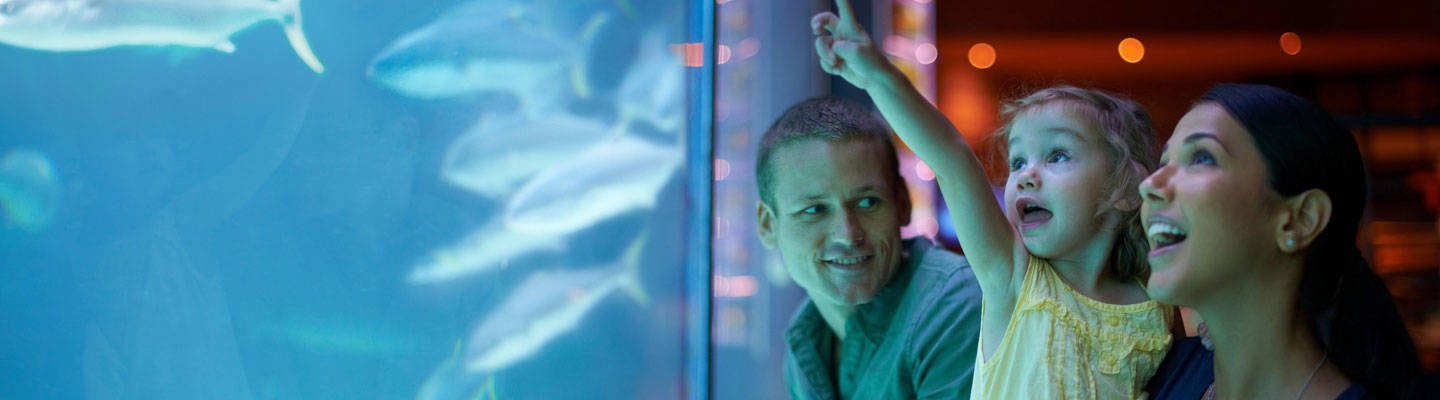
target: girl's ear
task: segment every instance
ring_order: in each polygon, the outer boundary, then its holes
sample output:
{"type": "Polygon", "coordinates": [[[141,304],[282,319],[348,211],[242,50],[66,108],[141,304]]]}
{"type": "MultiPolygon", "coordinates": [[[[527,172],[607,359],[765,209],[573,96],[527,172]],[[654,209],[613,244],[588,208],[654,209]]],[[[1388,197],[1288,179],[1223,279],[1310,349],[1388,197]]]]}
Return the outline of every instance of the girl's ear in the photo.
{"type": "Polygon", "coordinates": [[[1121,212],[1130,212],[1138,210],[1142,204],[1143,200],[1139,193],[1138,188],[1127,190],[1128,186],[1112,191],[1107,201],[1109,207],[1121,212]]]}
{"type": "Polygon", "coordinates": [[[1126,212],[1130,212],[1138,210],[1142,203],[1141,197],[1136,193],[1127,194],[1123,195],[1118,192],[1117,193],[1111,201],[1112,206],[1119,211],[1126,212]]]}

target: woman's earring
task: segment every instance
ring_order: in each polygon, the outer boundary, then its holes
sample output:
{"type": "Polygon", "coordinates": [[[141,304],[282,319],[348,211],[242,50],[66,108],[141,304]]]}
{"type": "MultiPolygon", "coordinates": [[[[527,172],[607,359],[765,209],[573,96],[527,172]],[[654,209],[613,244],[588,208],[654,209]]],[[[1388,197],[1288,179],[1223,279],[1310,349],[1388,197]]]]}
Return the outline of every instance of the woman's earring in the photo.
{"type": "Polygon", "coordinates": [[[1285,243],[1287,248],[1292,248],[1295,246],[1293,238],[1287,238],[1285,243]]]}

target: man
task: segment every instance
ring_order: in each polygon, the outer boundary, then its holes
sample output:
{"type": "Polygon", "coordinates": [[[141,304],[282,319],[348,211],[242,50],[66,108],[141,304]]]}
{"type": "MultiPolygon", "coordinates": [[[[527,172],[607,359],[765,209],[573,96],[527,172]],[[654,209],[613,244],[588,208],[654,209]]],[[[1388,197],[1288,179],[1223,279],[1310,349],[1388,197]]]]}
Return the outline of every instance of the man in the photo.
{"type": "Polygon", "coordinates": [[[760,143],[756,174],[761,200],[757,206],[757,231],[766,248],[779,250],[789,275],[809,294],[785,332],[788,345],[785,373],[792,399],[835,399],[968,398],[976,355],[980,314],[980,290],[965,258],[935,246],[926,237],[900,239],[900,228],[909,222],[910,202],[887,127],[876,115],[858,105],[834,98],[816,98],[792,106],[768,130],[760,143]]]}

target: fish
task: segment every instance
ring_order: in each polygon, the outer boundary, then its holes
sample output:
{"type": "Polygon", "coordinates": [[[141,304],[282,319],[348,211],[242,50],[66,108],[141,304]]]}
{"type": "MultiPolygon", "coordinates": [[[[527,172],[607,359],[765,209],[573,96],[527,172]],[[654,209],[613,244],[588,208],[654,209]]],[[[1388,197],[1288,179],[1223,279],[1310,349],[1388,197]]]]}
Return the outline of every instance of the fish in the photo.
{"type": "Polygon", "coordinates": [[[436,250],[423,261],[413,268],[406,280],[412,285],[422,285],[440,283],[499,270],[505,267],[510,260],[535,253],[557,252],[563,248],[563,239],[550,235],[540,235],[510,230],[501,221],[495,220],[474,231],[456,243],[436,250]]]}
{"type": "Polygon", "coordinates": [[[640,54],[634,66],[626,73],[617,90],[616,103],[621,121],[629,122],[638,120],[649,122],[664,132],[675,133],[679,131],[684,115],[686,86],[685,81],[685,73],[680,59],[673,53],[667,50],[666,44],[658,32],[652,32],[642,39],[640,54]]]}
{"type": "Polygon", "coordinates": [[[568,234],[629,211],[650,209],[655,206],[660,191],[681,164],[683,156],[681,148],[656,145],[634,136],[618,136],[600,143],[564,163],[543,171],[527,182],[509,199],[503,217],[507,227],[514,231],[536,234],[568,234]]]}
{"type": "Polygon", "coordinates": [[[528,108],[544,111],[567,96],[588,97],[590,88],[584,73],[584,61],[589,42],[610,17],[608,12],[597,12],[574,33],[564,20],[566,16],[584,12],[584,8],[571,10],[567,3],[554,1],[525,3],[503,0],[472,0],[447,11],[434,21],[401,36],[379,53],[366,69],[368,78],[404,96],[423,99],[440,99],[474,95],[483,92],[504,92],[526,100],[528,108]]]}
{"type": "Polygon", "coordinates": [[[529,178],[545,168],[571,158],[612,135],[619,134],[617,129],[597,121],[563,114],[543,119],[532,119],[527,117],[505,116],[479,121],[450,145],[443,159],[441,175],[450,184],[487,198],[501,198],[512,193],[529,178]]]}
{"type": "Polygon", "coordinates": [[[280,24],[291,46],[304,63],[317,74],[324,72],[324,67],[315,55],[302,29],[300,0],[0,0],[0,42],[23,48],[60,52],[96,50],[118,46],[176,46],[212,49],[226,53],[233,53],[236,47],[230,40],[231,36],[263,21],[274,21],[280,24]]]}
{"type": "Polygon", "coordinates": [[[588,312],[611,293],[622,288],[641,305],[648,305],[648,296],[638,282],[638,265],[645,238],[643,233],[627,249],[617,264],[573,270],[535,272],[514,289],[507,298],[476,327],[466,341],[462,355],[465,368],[472,373],[494,373],[534,355],[551,340],[574,329],[588,312]]]}

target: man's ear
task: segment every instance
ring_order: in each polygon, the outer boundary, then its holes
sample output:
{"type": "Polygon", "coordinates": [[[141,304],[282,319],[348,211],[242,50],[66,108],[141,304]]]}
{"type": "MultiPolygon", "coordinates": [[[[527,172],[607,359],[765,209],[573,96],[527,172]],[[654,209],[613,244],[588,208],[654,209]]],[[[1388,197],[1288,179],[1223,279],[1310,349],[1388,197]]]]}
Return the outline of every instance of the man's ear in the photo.
{"type": "Polygon", "coordinates": [[[1322,233],[1327,226],[1332,212],[1332,200],[1324,191],[1317,189],[1311,189],[1284,200],[1284,212],[1275,235],[1276,243],[1283,252],[1292,253],[1305,249],[1322,233]]]}
{"type": "Polygon", "coordinates": [[[776,217],[774,211],[763,201],[757,201],[757,221],[756,225],[757,233],[763,245],[768,249],[774,250],[777,245],[775,229],[775,222],[776,217]]]}
{"type": "Polygon", "coordinates": [[[895,200],[897,203],[897,211],[899,214],[899,226],[903,227],[910,224],[912,213],[912,204],[908,186],[903,178],[896,176],[899,180],[897,189],[895,187],[895,200]]]}

